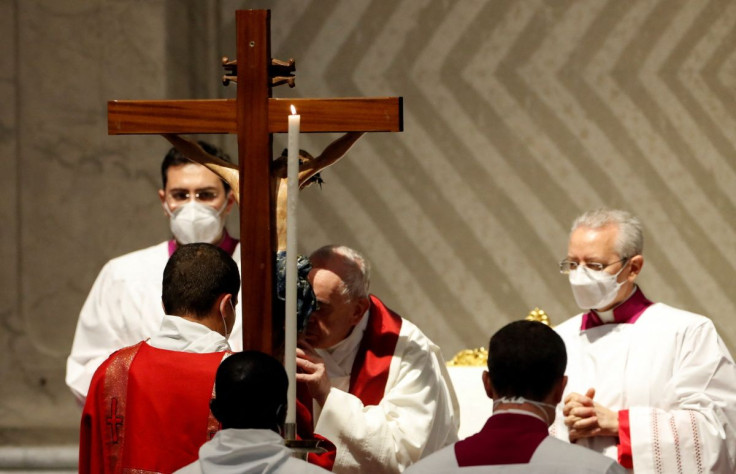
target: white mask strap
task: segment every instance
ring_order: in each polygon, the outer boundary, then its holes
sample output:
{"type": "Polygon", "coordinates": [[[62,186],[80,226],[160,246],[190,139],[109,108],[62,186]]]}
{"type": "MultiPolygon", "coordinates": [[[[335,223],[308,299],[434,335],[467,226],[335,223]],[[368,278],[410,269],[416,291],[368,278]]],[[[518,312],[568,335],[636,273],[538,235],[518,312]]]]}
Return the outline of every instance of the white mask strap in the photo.
{"type": "Polygon", "coordinates": [[[539,408],[542,412],[544,416],[545,421],[549,424],[554,420],[549,420],[549,416],[547,410],[544,408],[549,408],[554,412],[556,409],[556,405],[551,404],[527,399],[518,395],[517,397],[501,397],[493,401],[494,409],[497,404],[515,404],[520,405],[525,404],[530,404],[539,408]]]}
{"type": "MultiPolygon", "coordinates": [[[[221,316],[223,323],[223,324],[225,331],[225,338],[228,339],[229,337],[228,329],[224,315],[223,315],[221,311],[221,316]]],[[[228,300],[234,315],[235,313],[234,306],[232,303],[232,299],[228,300]]]]}

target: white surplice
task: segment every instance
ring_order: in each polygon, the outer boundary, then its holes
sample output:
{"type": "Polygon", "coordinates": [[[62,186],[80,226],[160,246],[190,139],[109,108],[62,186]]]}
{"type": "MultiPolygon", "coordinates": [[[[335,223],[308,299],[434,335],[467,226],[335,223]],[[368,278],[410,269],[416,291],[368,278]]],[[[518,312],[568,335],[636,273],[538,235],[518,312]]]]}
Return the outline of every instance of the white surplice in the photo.
{"type": "MultiPolygon", "coordinates": [[[[86,396],[92,376],[99,365],[114,351],[137,343],[148,338],[158,331],[165,313],[161,302],[163,271],[169,259],[169,241],[151,247],[133,252],[110,260],[103,268],[96,279],[80,313],[70,356],[67,361],[66,382],[72,391],[82,402],[86,396]]],[[[239,304],[236,308],[236,320],[229,337],[230,346],[236,351],[242,350],[242,334],[241,309],[239,304]]],[[[240,269],[240,244],[238,242],[232,257],[240,269]]]]}
{"type": "Polygon", "coordinates": [[[457,440],[457,431],[459,422],[457,401],[439,348],[408,320],[402,319],[398,342],[390,366],[384,396],[378,405],[364,406],[360,399],[347,392],[353,362],[367,324],[367,313],[347,338],[329,350],[317,350],[324,359],[332,387],[325,403],[320,412],[315,402],[316,423],[314,431],[332,441],[338,447],[333,471],[339,473],[389,473],[400,472],[413,462],[457,440]]]}
{"type": "MultiPolygon", "coordinates": [[[[634,473],[736,473],[736,365],[711,321],[705,317],[657,303],[647,308],[634,323],[607,324],[581,331],[582,314],[574,317],[555,328],[565,342],[568,354],[567,374],[569,378],[565,394],[572,392],[584,394],[591,387],[597,389],[593,400],[615,411],[628,409],[634,473]]],[[[576,442],[617,459],[617,437],[596,437],[576,442]]],[[[550,432],[567,441],[568,435],[559,404],[556,421],[550,432]]]]}
{"type": "Polygon", "coordinates": [[[225,429],[216,433],[214,437],[200,448],[198,460],[176,471],[177,474],[252,474],[282,473],[286,474],[311,473],[324,473],[329,472],[319,467],[298,459],[291,457],[291,450],[284,446],[284,440],[276,433],[270,430],[256,429],[225,429]]]}

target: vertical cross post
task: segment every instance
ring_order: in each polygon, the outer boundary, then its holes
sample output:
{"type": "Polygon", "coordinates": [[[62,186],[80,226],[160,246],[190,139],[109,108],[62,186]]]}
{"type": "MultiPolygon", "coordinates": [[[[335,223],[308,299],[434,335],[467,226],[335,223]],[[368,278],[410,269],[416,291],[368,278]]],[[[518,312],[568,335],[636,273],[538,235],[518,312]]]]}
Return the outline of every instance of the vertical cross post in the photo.
{"type": "Polygon", "coordinates": [[[271,92],[268,71],[270,60],[270,11],[264,10],[236,11],[238,76],[237,97],[237,116],[240,183],[240,225],[242,286],[240,299],[243,319],[243,348],[273,353],[272,320],[272,301],[274,244],[275,226],[272,209],[271,175],[272,140],[269,130],[269,118],[268,109],[271,92]]]}

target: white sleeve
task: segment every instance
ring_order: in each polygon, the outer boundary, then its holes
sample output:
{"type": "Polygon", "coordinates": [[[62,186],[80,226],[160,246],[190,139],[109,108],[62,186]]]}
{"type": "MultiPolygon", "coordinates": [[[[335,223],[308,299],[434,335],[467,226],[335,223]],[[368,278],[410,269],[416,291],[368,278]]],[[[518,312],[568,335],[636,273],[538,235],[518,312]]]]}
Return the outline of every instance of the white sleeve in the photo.
{"type": "Polygon", "coordinates": [[[316,432],[332,441],[337,447],[334,472],[397,472],[426,455],[457,440],[457,419],[455,415],[456,404],[451,386],[445,380],[442,359],[437,347],[409,323],[410,327],[406,332],[402,329],[392,365],[399,364],[395,377],[390,373],[384,397],[378,405],[366,406],[355,396],[334,388],[330,391],[315,428],[316,432]]]}
{"type": "Polygon", "coordinates": [[[91,379],[95,371],[112,352],[126,346],[142,341],[139,332],[131,333],[130,324],[126,324],[125,318],[129,318],[131,314],[139,314],[140,310],[133,305],[139,298],[129,296],[129,289],[123,280],[115,277],[112,265],[109,261],[103,268],[94,283],[80,313],[70,355],[67,360],[66,383],[82,404],[86,397],[91,379]]]}
{"type": "Polygon", "coordinates": [[[671,378],[661,387],[662,401],[657,408],[634,406],[629,408],[629,416],[633,462],[635,469],[642,472],[714,472],[731,473],[736,472],[736,367],[733,360],[709,319],[683,334],[676,356],[676,369],[671,378]]]}

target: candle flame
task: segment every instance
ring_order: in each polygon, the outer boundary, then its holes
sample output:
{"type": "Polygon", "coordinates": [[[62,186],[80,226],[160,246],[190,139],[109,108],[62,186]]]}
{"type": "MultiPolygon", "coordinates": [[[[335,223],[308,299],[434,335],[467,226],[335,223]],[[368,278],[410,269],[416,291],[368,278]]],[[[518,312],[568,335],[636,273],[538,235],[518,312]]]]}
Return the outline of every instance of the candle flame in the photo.
{"type": "Polygon", "coordinates": [[[292,115],[296,115],[296,110],[294,106],[292,105],[290,105],[291,113],[292,115]]]}

